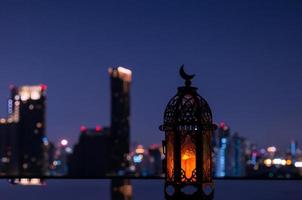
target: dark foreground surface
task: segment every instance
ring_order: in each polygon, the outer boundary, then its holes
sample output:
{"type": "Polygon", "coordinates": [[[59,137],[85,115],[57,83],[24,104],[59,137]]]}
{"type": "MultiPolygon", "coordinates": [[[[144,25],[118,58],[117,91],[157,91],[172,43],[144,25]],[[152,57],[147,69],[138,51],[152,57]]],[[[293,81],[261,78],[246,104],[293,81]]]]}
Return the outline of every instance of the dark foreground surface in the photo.
{"type": "MultiPolygon", "coordinates": [[[[109,190],[110,182],[107,180],[47,180],[47,186],[15,186],[7,184],[6,180],[0,180],[0,199],[8,200],[17,200],[21,199],[36,200],[110,200],[110,195],[109,190]]],[[[270,181],[248,180],[215,180],[216,186],[215,200],[225,200],[229,199],[236,200],[286,200],[293,200],[302,199],[302,181],[270,181]]],[[[133,180],[133,200],[164,200],[162,191],[163,185],[163,181],[159,180],[133,180]]]]}

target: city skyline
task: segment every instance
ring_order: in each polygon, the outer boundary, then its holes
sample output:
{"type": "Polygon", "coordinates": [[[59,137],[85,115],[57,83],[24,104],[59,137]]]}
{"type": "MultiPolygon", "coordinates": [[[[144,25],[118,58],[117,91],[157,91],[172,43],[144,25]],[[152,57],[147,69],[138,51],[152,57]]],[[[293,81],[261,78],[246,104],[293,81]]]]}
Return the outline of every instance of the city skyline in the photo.
{"type": "MultiPolygon", "coordinates": [[[[55,143],[59,143],[62,139],[66,138],[74,144],[76,143],[78,138],[78,134],[83,126],[86,127],[97,127],[99,126],[104,127],[108,125],[109,124],[105,124],[97,123],[93,125],[88,125],[92,123],[89,123],[85,124],[81,124],[80,126],[76,126],[77,130],[75,135],[74,138],[72,138],[68,137],[68,134],[64,135],[62,135],[59,137],[54,137],[50,134],[47,136],[55,143]]],[[[271,146],[276,146],[279,150],[280,144],[276,144],[270,143],[260,145],[255,142],[252,137],[250,137],[244,134],[242,135],[242,132],[239,132],[241,135],[245,137],[250,140],[250,142],[255,144],[258,145],[259,148],[265,148],[271,146]]],[[[283,149],[281,148],[280,150],[285,152],[285,151],[290,149],[290,143],[292,140],[296,140],[296,138],[292,138],[285,141],[285,148],[287,149],[283,149]]],[[[131,144],[140,143],[141,143],[147,146],[154,144],[152,143],[148,143],[141,141],[136,140],[136,139],[132,137],[131,144]]],[[[234,129],[232,125],[230,125],[231,131],[237,133],[236,128],[234,129]]],[[[226,122],[229,124],[227,120],[225,120],[218,122],[219,121],[215,121],[216,124],[218,124],[222,122],[226,122]]],[[[7,98],[6,100],[6,104],[4,107],[7,113],[7,98]]],[[[9,90],[9,88],[14,84],[10,84],[8,87],[8,92],[9,90]]],[[[39,84],[45,87],[49,87],[47,85],[41,84],[39,84]]],[[[3,117],[5,117],[5,115],[0,116],[3,117]]],[[[46,117],[46,122],[47,120],[47,115],[46,117]]],[[[110,118],[109,114],[108,117],[109,118],[110,118]]],[[[107,72],[109,69],[108,67],[107,72]]],[[[108,96],[110,96],[109,93],[108,96]]],[[[90,121],[89,118],[88,121],[90,121]]],[[[161,141],[157,142],[160,143],[160,142],[161,141]]],[[[92,118],[91,121],[93,120],[92,118]]]]}
{"type": "Polygon", "coordinates": [[[72,143],[76,142],[81,124],[91,128],[98,124],[105,126],[110,124],[110,105],[108,67],[120,65],[130,68],[133,72],[131,140],[145,144],[160,143],[163,137],[158,129],[167,102],[176,92],[176,87],[182,85],[182,81],[178,77],[178,67],[184,63],[188,72],[197,74],[192,84],[199,88],[199,93],[210,102],[215,122],[225,121],[231,125],[232,131],[238,131],[240,135],[261,146],[277,145],[282,149],[289,148],[290,139],[302,140],[300,129],[302,106],[301,82],[302,72],[300,66],[302,62],[300,55],[302,43],[300,37],[302,30],[300,26],[302,15],[298,10],[300,3],[273,4],[269,1],[260,7],[255,3],[229,4],[201,3],[197,5],[189,4],[161,2],[126,4],[119,6],[114,3],[93,3],[84,5],[74,2],[71,7],[67,2],[46,2],[36,3],[0,3],[2,17],[0,39],[2,45],[0,57],[0,112],[1,117],[5,117],[7,98],[9,94],[8,86],[12,84],[25,85],[44,83],[48,85],[47,134],[52,141],[58,141],[63,138],[69,139],[72,143]],[[116,16],[107,11],[113,9],[120,14],[116,16]]]}
{"type": "MultiPolygon", "coordinates": [[[[285,153],[288,149],[289,152],[291,149],[290,144],[292,141],[296,141],[295,138],[291,138],[293,139],[287,141],[287,149],[279,149],[279,148],[278,144],[269,144],[261,146],[258,144],[254,142],[252,138],[248,138],[245,136],[246,139],[252,144],[257,145],[258,148],[261,149],[259,148],[265,149],[272,146],[277,147],[278,151],[285,153]]],[[[230,129],[232,133],[238,134],[238,131],[232,129],[232,125],[231,125],[226,121],[215,122],[217,121],[213,122],[215,123],[219,126],[222,124],[228,123],[228,129],[230,129]]],[[[147,146],[151,146],[155,143],[144,143],[140,141],[135,140],[135,137],[134,139],[130,141],[131,145],[139,143],[141,143],[147,146]]],[[[95,128],[91,128],[96,130],[100,128],[102,129],[106,127],[107,125],[102,124],[102,125],[98,123],[98,124],[93,125],[95,126],[95,128]]],[[[55,143],[53,144],[57,144],[61,142],[61,140],[66,140],[66,137],[62,135],[63,136],[58,139],[60,140],[53,140],[51,141],[55,143]]],[[[71,142],[75,142],[70,145],[75,145],[79,136],[76,136],[76,138],[68,138],[68,142],[73,141],[71,142]]],[[[82,130],[85,126],[85,129],[89,128],[89,126],[83,124],[79,127],[78,128],[78,133],[81,132],[82,132],[82,130]]],[[[45,84],[39,84],[35,87],[42,87],[46,89],[48,86],[45,84]]],[[[10,108],[8,104],[10,103],[6,102],[6,110],[9,112],[6,114],[10,114],[10,108]]],[[[12,88],[16,87],[15,85],[11,84],[8,86],[9,90],[12,90],[12,88]]],[[[132,74],[132,71],[129,70],[121,66],[117,67],[120,68],[124,69],[129,71],[130,75],[132,74]]],[[[110,66],[107,70],[109,73],[110,74],[112,70],[112,69],[110,66]]],[[[27,85],[22,85],[21,88],[24,87],[30,87],[27,85]]],[[[2,117],[1,115],[0,119],[4,119],[6,118],[1,118],[2,117]]],[[[109,102],[112,106],[112,101],[111,103],[109,102]]],[[[46,122],[47,120],[47,115],[46,117],[46,122]]],[[[52,138],[51,135],[50,138],[52,138]]]]}
{"type": "MultiPolygon", "coordinates": [[[[110,77],[111,115],[111,125],[107,127],[97,125],[93,128],[81,126],[77,144],[72,145],[66,138],[58,142],[49,141],[44,129],[47,125],[45,114],[47,110],[47,85],[43,84],[28,86],[18,86],[10,85],[10,97],[7,103],[8,118],[0,118],[1,153],[1,175],[46,175],[52,177],[59,176],[66,177],[101,177],[114,174],[119,175],[123,174],[139,176],[160,176],[162,167],[165,166],[165,156],[170,155],[168,150],[169,142],[162,141],[162,145],[153,144],[146,148],[134,141],[130,141],[130,131],[131,123],[130,119],[131,101],[130,95],[131,91],[132,71],[121,66],[107,69],[110,77]]],[[[220,122],[213,126],[218,128],[207,138],[212,147],[208,147],[213,150],[213,173],[209,173],[216,177],[283,178],[299,178],[302,173],[301,169],[302,163],[302,151],[297,141],[290,141],[290,150],[286,151],[281,150],[275,146],[269,146],[265,148],[261,148],[254,143],[232,131],[230,125],[224,122],[220,122]]],[[[185,80],[186,87],[179,87],[177,95],[170,100],[165,112],[165,123],[168,124],[176,120],[170,118],[172,114],[166,112],[171,110],[175,113],[174,107],[179,108],[175,101],[187,86],[190,90],[191,81],[185,80]]],[[[186,137],[181,158],[186,162],[182,162],[186,170],[193,170],[188,163],[194,164],[193,153],[187,149],[191,140],[186,137]]],[[[29,184],[44,184],[36,179],[31,180],[25,179],[15,179],[12,183],[29,184]]],[[[186,74],[182,65],[179,72],[182,78],[187,77],[191,78],[195,76],[186,74]]],[[[191,119],[186,113],[179,116],[187,116],[183,119],[191,119]]],[[[191,109],[188,113],[199,113],[201,109],[197,112],[191,109]]],[[[114,182],[118,188],[123,182],[114,182]]],[[[161,126],[160,130],[166,130],[165,126],[161,126]]],[[[212,116],[210,110],[208,115],[212,116]]],[[[209,116],[205,114],[201,116],[209,116]]]]}

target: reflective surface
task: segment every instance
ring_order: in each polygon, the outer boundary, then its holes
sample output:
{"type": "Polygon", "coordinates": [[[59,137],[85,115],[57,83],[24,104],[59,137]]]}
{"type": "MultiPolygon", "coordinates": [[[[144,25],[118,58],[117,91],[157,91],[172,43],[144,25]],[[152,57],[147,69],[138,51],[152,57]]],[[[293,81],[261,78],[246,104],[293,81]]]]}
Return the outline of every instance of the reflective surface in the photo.
{"type": "MultiPolygon", "coordinates": [[[[19,200],[20,199],[41,200],[39,199],[48,200],[64,199],[77,200],[110,200],[110,181],[100,180],[51,180],[47,181],[47,186],[15,186],[9,185],[6,181],[2,180],[0,182],[1,199],[19,200]]],[[[257,199],[266,200],[294,200],[299,199],[302,195],[302,181],[238,181],[216,180],[215,183],[215,200],[223,200],[227,199],[238,200],[253,200],[257,199]]],[[[160,180],[132,180],[133,190],[133,199],[138,200],[163,200],[163,188],[164,182],[160,180]]]]}

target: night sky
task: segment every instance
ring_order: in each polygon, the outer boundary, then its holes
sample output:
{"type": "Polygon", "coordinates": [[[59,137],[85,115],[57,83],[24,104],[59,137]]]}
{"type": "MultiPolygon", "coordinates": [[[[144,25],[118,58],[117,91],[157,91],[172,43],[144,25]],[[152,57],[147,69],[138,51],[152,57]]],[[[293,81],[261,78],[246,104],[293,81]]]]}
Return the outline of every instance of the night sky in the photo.
{"type": "Polygon", "coordinates": [[[3,117],[6,113],[6,100],[9,94],[8,85],[13,84],[19,85],[46,83],[48,87],[47,133],[51,141],[57,141],[62,138],[70,139],[74,143],[78,140],[80,124],[93,127],[97,124],[105,126],[110,125],[110,87],[107,69],[111,66],[124,66],[133,70],[133,80],[131,95],[131,140],[144,144],[161,143],[163,136],[158,127],[162,122],[163,111],[168,101],[183,83],[178,74],[179,65],[185,64],[187,73],[196,73],[193,85],[199,87],[200,94],[207,99],[212,109],[215,122],[224,121],[230,125],[232,130],[262,146],[273,145],[286,149],[291,139],[296,139],[302,144],[302,15],[302,3],[298,0],[285,1],[273,0],[258,0],[218,1],[214,0],[178,1],[157,0],[147,1],[111,1],[41,0],[0,0],[0,112],[3,117]]]}

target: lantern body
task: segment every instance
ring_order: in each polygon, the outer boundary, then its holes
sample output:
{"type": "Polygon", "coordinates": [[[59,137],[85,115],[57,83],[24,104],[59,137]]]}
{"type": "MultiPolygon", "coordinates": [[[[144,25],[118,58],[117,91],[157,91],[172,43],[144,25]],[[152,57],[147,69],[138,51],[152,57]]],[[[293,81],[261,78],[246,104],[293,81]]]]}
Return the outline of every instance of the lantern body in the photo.
{"type": "Polygon", "coordinates": [[[164,116],[164,124],[159,128],[165,132],[165,140],[163,143],[165,156],[164,165],[164,171],[166,175],[165,180],[165,195],[166,199],[179,199],[183,200],[190,199],[213,199],[213,195],[214,189],[212,181],[212,156],[211,137],[214,127],[212,123],[212,114],[208,104],[197,92],[197,88],[192,87],[187,85],[187,86],[178,88],[178,92],[169,102],[166,108],[164,116]]]}

